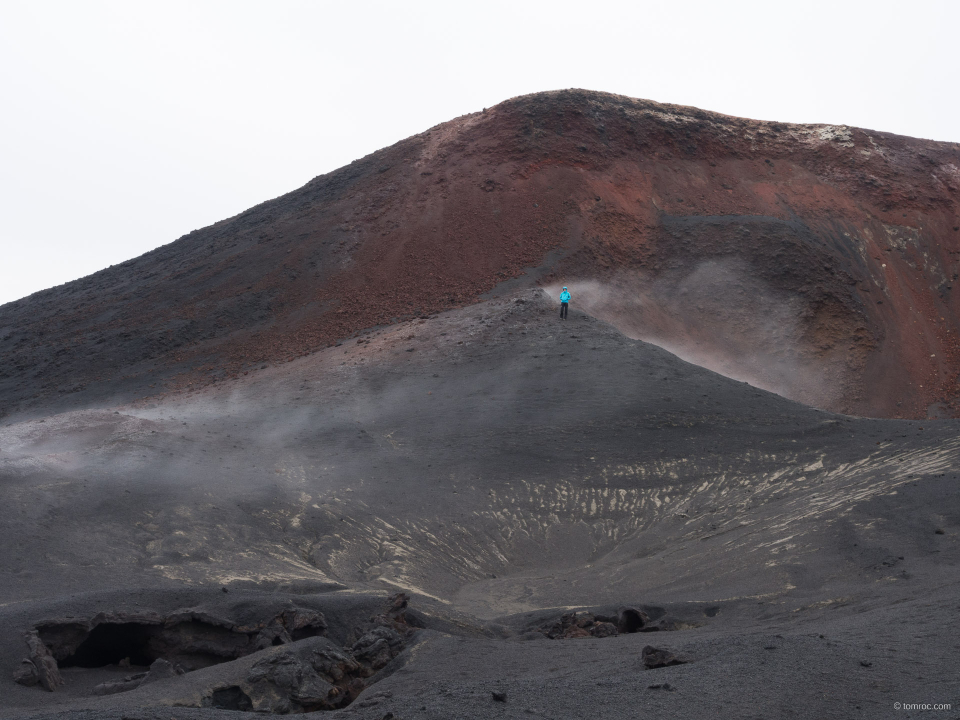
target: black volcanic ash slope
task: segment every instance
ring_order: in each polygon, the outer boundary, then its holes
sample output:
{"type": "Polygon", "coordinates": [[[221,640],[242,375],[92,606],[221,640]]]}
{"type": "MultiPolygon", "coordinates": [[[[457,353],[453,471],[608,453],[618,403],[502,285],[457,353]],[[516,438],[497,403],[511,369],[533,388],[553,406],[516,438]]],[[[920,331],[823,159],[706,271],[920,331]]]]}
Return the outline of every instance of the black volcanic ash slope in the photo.
{"type": "Polygon", "coordinates": [[[860,420],[817,411],[698,368],[578,312],[560,324],[552,304],[534,292],[387,328],[307,358],[185,396],[110,410],[80,411],[0,428],[2,501],[12,511],[2,530],[1,680],[10,718],[37,708],[88,708],[107,717],[175,703],[199,706],[233,687],[249,689],[252,664],[287,652],[280,647],[107,698],[90,695],[93,669],[63,670],[73,681],[55,694],[11,682],[23,654],[22,632],[58,614],[81,619],[134,607],[164,613],[208,605],[212,594],[265,606],[257,591],[296,604],[295,593],[316,597],[324,611],[364,592],[410,592],[433,628],[415,631],[392,673],[362,692],[350,710],[360,716],[489,717],[493,691],[506,693],[506,710],[567,717],[634,716],[639,703],[655,712],[737,718],[794,711],[797,717],[849,717],[859,704],[873,718],[911,687],[937,702],[952,693],[951,644],[937,626],[947,621],[957,578],[956,424],[860,420]],[[539,631],[573,606],[615,617],[620,605],[644,607],[660,632],[600,639],[548,640],[539,631]],[[641,652],[647,643],[672,649],[690,663],[645,671],[641,652]]]}

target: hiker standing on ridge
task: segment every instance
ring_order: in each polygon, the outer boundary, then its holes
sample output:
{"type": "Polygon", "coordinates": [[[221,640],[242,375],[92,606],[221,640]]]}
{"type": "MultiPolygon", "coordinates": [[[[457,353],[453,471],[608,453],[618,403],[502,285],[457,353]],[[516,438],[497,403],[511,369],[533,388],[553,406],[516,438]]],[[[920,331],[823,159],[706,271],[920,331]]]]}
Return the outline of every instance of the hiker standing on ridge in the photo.
{"type": "Polygon", "coordinates": [[[560,295],[560,300],[561,304],[560,315],[561,319],[563,320],[567,319],[568,308],[568,304],[570,300],[571,296],[566,286],[564,286],[560,295]]]}

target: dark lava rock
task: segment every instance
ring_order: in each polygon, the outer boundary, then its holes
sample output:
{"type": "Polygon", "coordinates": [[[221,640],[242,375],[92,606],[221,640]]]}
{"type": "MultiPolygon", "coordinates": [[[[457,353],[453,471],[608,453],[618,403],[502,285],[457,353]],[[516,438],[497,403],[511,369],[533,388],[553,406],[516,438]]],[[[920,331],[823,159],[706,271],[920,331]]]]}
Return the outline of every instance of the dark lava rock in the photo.
{"type": "Polygon", "coordinates": [[[565,638],[563,639],[592,637],[599,638],[610,637],[626,633],[646,632],[660,630],[673,630],[684,629],[691,626],[679,621],[669,620],[665,626],[651,626],[647,613],[636,607],[621,607],[616,616],[595,615],[589,612],[563,614],[557,621],[540,626],[539,632],[551,639],[565,638]]]}
{"type": "MultiPolygon", "coordinates": [[[[57,663],[47,647],[40,639],[36,630],[26,633],[25,638],[29,651],[28,659],[23,662],[29,662],[34,666],[36,674],[36,681],[45,689],[53,693],[63,683],[57,663]]],[[[18,680],[22,677],[27,682],[21,684],[37,684],[32,681],[32,676],[22,663],[17,672],[18,680]]]]}
{"type": "Polygon", "coordinates": [[[394,616],[402,615],[403,613],[409,605],[410,597],[405,593],[397,593],[390,597],[389,600],[390,606],[388,610],[388,613],[394,616]]]}
{"type": "Polygon", "coordinates": [[[152,663],[148,672],[140,683],[141,686],[152,683],[157,681],[176,677],[183,674],[183,670],[167,661],[163,658],[158,658],[152,663]]]}
{"type": "Polygon", "coordinates": [[[613,619],[600,616],[596,616],[588,612],[582,613],[565,613],[556,621],[539,627],[539,632],[551,639],[566,639],[596,637],[601,638],[614,636],[618,634],[618,628],[609,620],[613,619]]]}
{"type": "Polygon", "coordinates": [[[593,637],[601,638],[610,637],[618,635],[618,630],[616,626],[609,622],[595,622],[593,626],[589,629],[593,637]]]}
{"type": "Polygon", "coordinates": [[[326,621],[322,613],[297,608],[284,611],[266,624],[258,634],[255,643],[258,650],[280,644],[287,644],[303,638],[323,634],[327,627],[326,621]]]}
{"type": "Polygon", "coordinates": [[[13,678],[15,682],[24,686],[31,687],[39,683],[39,675],[36,666],[28,659],[23,659],[20,665],[13,673],[13,678]]]}
{"type": "Polygon", "coordinates": [[[366,685],[362,678],[370,675],[373,671],[357,662],[328,638],[312,637],[289,645],[264,650],[262,656],[241,674],[224,677],[206,692],[201,706],[215,708],[277,714],[299,713],[340,708],[352,702],[366,685]]]}
{"type": "Polygon", "coordinates": [[[248,687],[243,688],[245,693],[250,697],[255,711],[282,714],[303,709],[302,703],[308,706],[321,706],[328,705],[327,700],[333,688],[332,684],[322,679],[309,664],[304,663],[294,652],[287,651],[275,654],[256,663],[247,678],[248,687]]]}
{"type": "Polygon", "coordinates": [[[409,608],[410,596],[404,593],[398,593],[388,598],[388,607],[384,612],[371,619],[374,624],[392,627],[403,635],[408,633],[414,628],[421,628],[425,627],[423,623],[415,614],[408,612],[409,608]]]}
{"type": "Polygon", "coordinates": [[[92,691],[94,695],[102,696],[116,694],[130,691],[138,688],[148,673],[138,673],[124,678],[118,681],[113,681],[102,683],[94,687],[92,691]]]}
{"type": "Polygon", "coordinates": [[[353,655],[358,661],[374,670],[378,670],[399,654],[403,647],[405,641],[396,630],[388,627],[381,626],[373,629],[361,636],[351,648],[353,655]]]}
{"type": "Polygon", "coordinates": [[[646,669],[651,669],[677,665],[689,662],[669,649],[657,648],[648,645],[643,648],[642,653],[642,657],[643,663],[646,669]]]}
{"type": "Polygon", "coordinates": [[[503,703],[507,703],[507,696],[505,692],[492,691],[492,697],[494,701],[503,703]]]}
{"type": "Polygon", "coordinates": [[[356,660],[332,643],[325,643],[320,647],[314,650],[310,659],[311,666],[325,679],[333,684],[341,684],[351,676],[364,673],[364,669],[356,660]]]}

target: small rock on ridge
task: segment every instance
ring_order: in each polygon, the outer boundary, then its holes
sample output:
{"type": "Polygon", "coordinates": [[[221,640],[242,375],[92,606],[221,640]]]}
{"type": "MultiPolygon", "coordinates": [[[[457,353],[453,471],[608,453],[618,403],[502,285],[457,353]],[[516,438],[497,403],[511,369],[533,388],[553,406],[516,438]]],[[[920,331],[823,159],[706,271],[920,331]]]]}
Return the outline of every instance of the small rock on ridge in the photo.
{"type": "Polygon", "coordinates": [[[662,648],[656,648],[647,644],[642,651],[642,660],[646,669],[652,669],[683,664],[689,661],[670,650],[662,648]]]}

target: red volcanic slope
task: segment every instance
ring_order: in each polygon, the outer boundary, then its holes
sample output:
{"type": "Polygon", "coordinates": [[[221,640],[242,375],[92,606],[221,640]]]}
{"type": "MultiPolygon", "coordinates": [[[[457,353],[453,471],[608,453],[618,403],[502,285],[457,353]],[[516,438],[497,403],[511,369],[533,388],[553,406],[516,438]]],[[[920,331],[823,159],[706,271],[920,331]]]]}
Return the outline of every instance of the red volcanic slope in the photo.
{"type": "MultiPolygon", "coordinates": [[[[368,328],[473,302],[502,282],[598,281],[620,289],[697,275],[706,262],[732,263],[743,282],[730,293],[762,287],[776,306],[795,312],[796,325],[783,352],[798,363],[819,366],[835,389],[819,401],[832,408],[862,415],[924,417],[932,404],[957,415],[959,355],[955,281],[960,268],[960,146],[847,127],[762,122],[600,93],[564,90],[516,98],[484,111],[452,120],[316,179],[300,189],[118,266],[0,308],[0,406],[7,415],[52,403],[85,403],[113,392],[142,395],[217,379],[305,354],[368,328]]],[[[750,344],[757,313],[733,319],[724,334],[728,342],[750,344]]],[[[680,326],[676,318],[657,337],[681,332],[716,348],[707,323],[680,326]]],[[[630,304],[618,303],[610,318],[634,329],[645,320],[630,317],[630,304]]],[[[715,307],[729,307],[722,292],[715,307]]]]}

